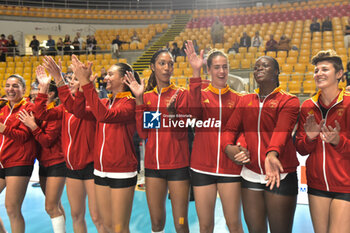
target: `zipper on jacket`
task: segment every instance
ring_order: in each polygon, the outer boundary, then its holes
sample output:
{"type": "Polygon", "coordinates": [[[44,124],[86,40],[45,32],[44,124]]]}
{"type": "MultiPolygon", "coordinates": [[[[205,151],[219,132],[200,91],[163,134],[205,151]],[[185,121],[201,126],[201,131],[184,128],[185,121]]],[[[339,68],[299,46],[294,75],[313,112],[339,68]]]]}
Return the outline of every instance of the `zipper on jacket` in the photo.
{"type": "MultiPolygon", "coordinates": [[[[323,160],[322,164],[323,176],[326,186],[327,191],[329,191],[329,186],[327,177],[326,168],[326,156],[325,143],[322,139],[322,154],[323,160]]],[[[322,111],[318,105],[314,102],[314,103],[320,111],[322,118],[323,119],[325,120],[324,124],[326,124],[327,120],[327,117],[330,110],[336,105],[341,102],[336,103],[328,109],[327,113],[326,114],[325,118],[323,118],[323,114],[322,111]]]]}
{"type": "MultiPolygon", "coordinates": [[[[102,161],[103,157],[103,151],[105,143],[105,131],[106,123],[103,123],[103,137],[100,153],[100,162],[101,172],[103,172],[103,165],[102,161]]],[[[113,106],[115,98],[114,98],[112,102],[111,104],[110,102],[108,109],[111,109],[112,105],[113,106]]]]}
{"type": "Polygon", "coordinates": [[[221,146],[220,148],[221,140],[221,132],[222,116],[222,104],[221,93],[221,89],[219,89],[219,116],[220,124],[218,132],[218,141],[217,158],[217,166],[216,173],[219,173],[219,168],[220,156],[220,152],[221,150],[220,151],[221,146]]]}
{"type": "MultiPolygon", "coordinates": [[[[158,140],[159,142],[158,137],[159,137],[158,132],[158,127],[156,130],[156,154],[157,170],[161,169],[159,167],[159,151],[158,151],[159,149],[158,140]]],[[[159,112],[160,102],[162,89],[161,89],[159,94],[158,95],[157,111],[158,112],[159,112]]]]}
{"type": "Polygon", "coordinates": [[[67,160],[69,167],[70,165],[71,170],[74,170],[69,159],[70,154],[70,150],[72,142],[72,139],[70,129],[70,123],[73,116],[73,114],[72,114],[69,119],[68,122],[68,128],[69,144],[67,150],[67,160]]]}
{"type": "Polygon", "coordinates": [[[259,96],[258,95],[259,103],[259,107],[258,124],[257,132],[258,134],[258,163],[260,171],[260,172],[263,176],[263,172],[261,164],[261,151],[260,153],[261,147],[261,143],[260,126],[260,122],[262,109],[264,102],[266,98],[266,96],[263,102],[260,102],[259,96]]]}
{"type": "MultiPolygon", "coordinates": [[[[12,114],[13,108],[11,108],[9,115],[8,115],[3,124],[5,125],[7,121],[12,114]]],[[[2,138],[2,143],[0,147],[0,154],[1,152],[4,144],[5,136],[5,135],[3,135],[2,138]]],[[[0,162],[1,169],[2,168],[4,168],[2,163],[0,162]]]]}
{"type": "Polygon", "coordinates": [[[258,163],[261,175],[265,174],[263,172],[263,170],[261,164],[261,140],[260,127],[261,117],[262,109],[266,99],[273,93],[271,93],[267,95],[261,103],[259,95],[257,95],[259,103],[259,109],[258,122],[258,126],[257,130],[258,134],[258,163]]]}

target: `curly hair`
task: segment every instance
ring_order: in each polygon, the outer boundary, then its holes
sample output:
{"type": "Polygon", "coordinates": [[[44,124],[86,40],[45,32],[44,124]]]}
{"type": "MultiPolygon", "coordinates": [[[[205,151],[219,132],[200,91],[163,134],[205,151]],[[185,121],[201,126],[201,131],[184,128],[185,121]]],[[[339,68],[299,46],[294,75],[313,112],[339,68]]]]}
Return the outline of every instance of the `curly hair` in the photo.
{"type": "Polygon", "coordinates": [[[336,53],[335,51],[330,49],[331,50],[320,51],[313,57],[312,58],[311,63],[316,66],[318,62],[327,61],[333,64],[333,65],[337,74],[340,70],[344,70],[342,60],[336,53]]]}

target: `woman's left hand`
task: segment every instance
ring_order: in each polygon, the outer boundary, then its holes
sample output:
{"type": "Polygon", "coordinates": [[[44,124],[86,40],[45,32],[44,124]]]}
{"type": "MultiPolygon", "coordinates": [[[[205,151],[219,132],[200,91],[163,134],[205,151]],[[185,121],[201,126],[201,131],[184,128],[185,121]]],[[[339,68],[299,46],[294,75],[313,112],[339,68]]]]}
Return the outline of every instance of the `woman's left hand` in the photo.
{"type": "Polygon", "coordinates": [[[276,151],[269,151],[265,159],[265,167],[266,175],[265,180],[267,180],[267,184],[266,185],[267,187],[270,186],[270,190],[272,190],[275,185],[278,189],[280,185],[280,173],[284,171],[281,163],[277,157],[277,155],[278,155],[276,151]]]}
{"type": "Polygon", "coordinates": [[[321,129],[320,135],[321,139],[327,143],[331,143],[332,145],[337,146],[339,142],[340,138],[339,133],[341,129],[339,124],[338,121],[335,120],[335,128],[333,128],[330,126],[323,125],[321,129]]]}
{"type": "Polygon", "coordinates": [[[24,108],[22,111],[20,111],[18,115],[19,115],[19,120],[25,125],[33,131],[34,130],[38,127],[35,121],[35,119],[32,112],[28,113],[24,108]]]}

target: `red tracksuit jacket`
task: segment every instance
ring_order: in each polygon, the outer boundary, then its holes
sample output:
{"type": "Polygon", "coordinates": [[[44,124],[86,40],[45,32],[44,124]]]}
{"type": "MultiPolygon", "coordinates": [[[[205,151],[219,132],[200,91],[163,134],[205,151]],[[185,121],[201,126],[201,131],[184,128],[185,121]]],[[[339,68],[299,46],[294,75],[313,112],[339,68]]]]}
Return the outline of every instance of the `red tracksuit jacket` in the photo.
{"type": "Polygon", "coordinates": [[[249,169],[260,174],[265,174],[264,164],[266,155],[269,151],[274,151],[278,152],[280,161],[285,173],[294,172],[299,163],[296,156],[296,150],[293,144],[291,134],[296,123],[299,111],[299,101],[297,97],[290,94],[277,87],[273,92],[266,97],[261,104],[258,94],[249,94],[242,97],[240,102],[227,123],[223,135],[222,145],[224,150],[228,144],[236,144],[236,140],[239,132],[243,132],[247,147],[251,157],[251,162],[245,166],[249,169]]]}
{"type": "Polygon", "coordinates": [[[345,193],[350,193],[350,93],[343,90],[339,95],[333,106],[331,106],[325,118],[325,124],[328,126],[335,127],[335,119],[339,122],[341,128],[340,135],[340,140],[338,145],[334,146],[321,140],[320,135],[313,141],[308,140],[304,129],[304,125],[306,118],[309,114],[314,114],[316,121],[318,124],[323,118],[318,102],[321,93],[320,91],[313,97],[307,100],[302,104],[300,118],[298,126],[296,141],[296,145],[298,152],[302,155],[310,154],[306,162],[307,182],[308,186],[312,188],[325,191],[345,193]]]}
{"type": "Polygon", "coordinates": [[[8,103],[0,110],[0,122],[6,125],[6,127],[0,138],[0,164],[1,168],[7,168],[11,167],[20,166],[33,165],[35,157],[37,153],[37,146],[33,136],[28,128],[18,119],[18,112],[24,109],[29,113],[34,105],[23,98],[19,103],[14,105],[12,109],[8,103]]]}
{"type": "Polygon", "coordinates": [[[241,95],[231,89],[227,84],[226,88],[220,90],[215,88],[211,84],[206,88],[201,91],[201,78],[190,78],[189,106],[189,110],[192,115],[199,120],[205,121],[209,119],[210,121],[219,120],[221,123],[220,127],[213,127],[207,128],[201,127],[197,127],[195,131],[195,137],[191,157],[191,168],[206,172],[207,172],[225,175],[240,175],[242,166],[236,164],[228,158],[221,146],[221,140],[223,128],[237,105],[241,97],[241,95]]]}
{"type": "Polygon", "coordinates": [[[79,170],[85,168],[89,163],[93,162],[94,138],[96,126],[96,122],[92,120],[79,119],[72,114],[73,110],[73,104],[74,100],[67,85],[58,88],[59,96],[63,104],[51,109],[46,109],[47,95],[39,93],[35,101],[34,112],[34,116],[41,120],[50,121],[62,119],[62,129],[61,133],[62,147],[67,167],[72,170],[79,170]]]}
{"type": "MultiPolygon", "coordinates": [[[[55,165],[64,162],[64,155],[62,150],[61,137],[62,120],[58,120],[56,121],[44,121],[31,133],[34,135],[35,139],[40,145],[40,151],[37,156],[37,158],[42,166],[47,167],[55,165]]],[[[55,107],[54,102],[52,102],[46,107],[49,109],[55,107]]]]}
{"type": "MultiPolygon", "coordinates": [[[[173,83],[167,87],[162,89],[159,94],[156,87],[152,90],[145,93],[143,97],[144,104],[136,106],[136,125],[139,136],[143,139],[147,139],[146,143],[145,160],[145,168],[152,169],[175,169],[189,166],[188,130],[187,128],[171,127],[164,128],[163,121],[169,126],[168,121],[168,117],[164,116],[169,114],[166,108],[167,104],[178,88],[173,83]],[[145,111],[158,111],[162,114],[161,119],[161,129],[143,129],[143,116],[145,111]]],[[[187,112],[187,91],[183,89],[180,89],[175,104],[175,108],[180,111],[177,112],[187,112]]]]}
{"type": "Polygon", "coordinates": [[[83,117],[89,115],[97,120],[95,141],[96,141],[94,156],[94,166],[98,171],[105,172],[135,172],[137,169],[137,160],[135,156],[133,141],[133,136],[136,130],[135,121],[135,101],[130,92],[124,92],[117,94],[113,100],[105,99],[100,100],[94,86],[90,83],[82,87],[83,89],[83,95],[81,92],[77,93],[74,106],[74,111],[77,117],[83,117]],[[85,98],[86,100],[86,104],[91,107],[85,107],[85,98]]]}

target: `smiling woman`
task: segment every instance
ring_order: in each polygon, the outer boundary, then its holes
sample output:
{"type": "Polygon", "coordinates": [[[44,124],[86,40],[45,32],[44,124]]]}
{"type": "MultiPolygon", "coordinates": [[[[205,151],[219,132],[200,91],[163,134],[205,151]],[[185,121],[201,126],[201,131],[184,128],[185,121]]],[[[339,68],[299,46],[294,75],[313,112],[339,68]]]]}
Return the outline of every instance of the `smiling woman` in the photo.
{"type": "Polygon", "coordinates": [[[0,193],[7,186],[6,193],[5,206],[10,220],[12,232],[25,232],[25,227],[24,220],[21,211],[22,202],[23,202],[27,187],[27,185],[33,169],[34,159],[36,152],[36,145],[33,137],[29,129],[18,119],[18,114],[22,109],[31,112],[32,104],[26,101],[23,97],[26,88],[24,79],[18,75],[12,75],[6,80],[5,91],[8,102],[0,111],[0,132],[2,135],[0,139],[0,193]]]}
{"type": "Polygon", "coordinates": [[[240,153],[245,152],[250,154],[250,159],[248,163],[244,163],[241,174],[242,178],[242,200],[245,219],[248,226],[249,232],[267,232],[267,221],[271,232],[291,232],[296,204],[296,196],[298,192],[296,169],[298,162],[292,139],[292,132],[297,120],[299,109],[299,101],[297,97],[287,93],[279,87],[279,63],[273,58],[266,55],[257,59],[254,68],[254,77],[259,87],[254,94],[244,95],[228,121],[223,134],[222,145],[228,156],[234,159],[241,158],[240,153]],[[246,140],[246,146],[237,145],[236,141],[241,132],[246,140]]]}
{"type": "Polygon", "coordinates": [[[330,232],[350,232],[350,223],[348,220],[350,217],[350,177],[349,173],[350,161],[350,140],[349,136],[350,128],[350,93],[338,88],[338,83],[343,75],[343,67],[341,58],[332,50],[321,51],[312,59],[312,63],[315,67],[314,77],[316,85],[319,89],[318,93],[313,97],[305,101],[301,108],[300,120],[297,132],[296,145],[298,152],[303,155],[311,154],[307,160],[306,165],[309,205],[314,229],[316,233],[330,232]]]}

